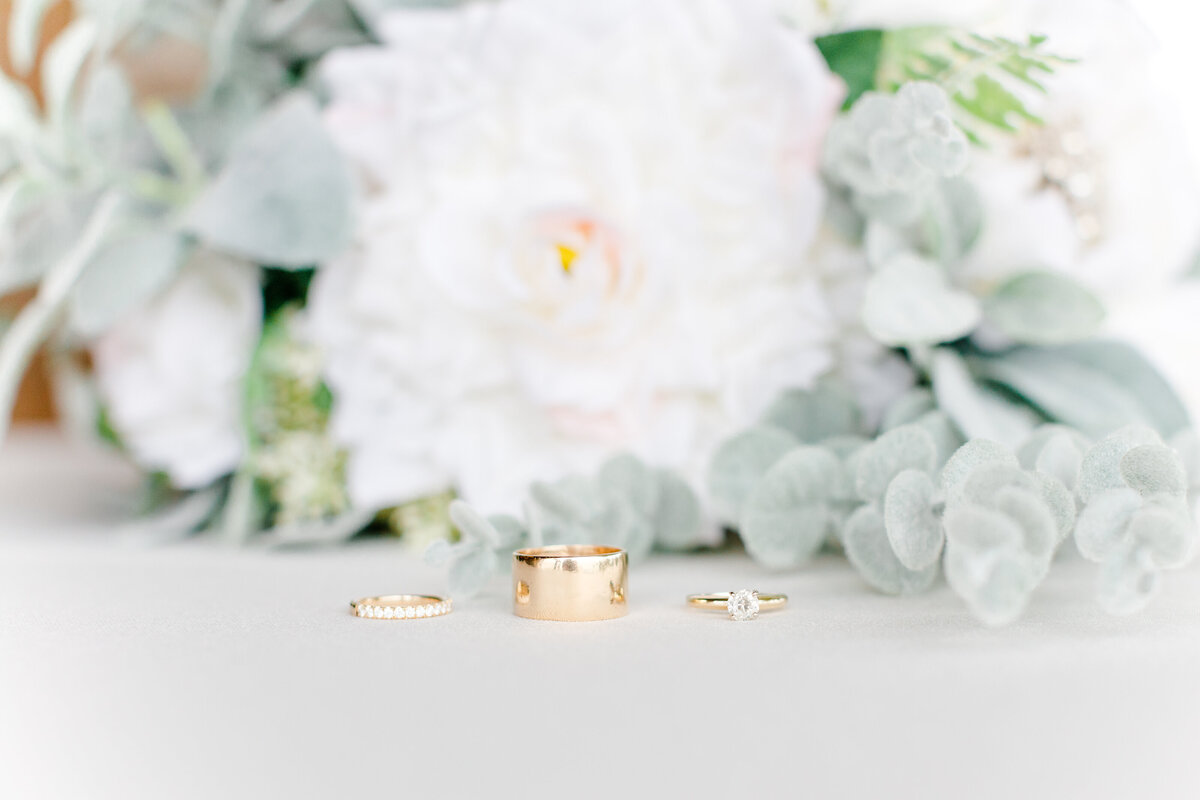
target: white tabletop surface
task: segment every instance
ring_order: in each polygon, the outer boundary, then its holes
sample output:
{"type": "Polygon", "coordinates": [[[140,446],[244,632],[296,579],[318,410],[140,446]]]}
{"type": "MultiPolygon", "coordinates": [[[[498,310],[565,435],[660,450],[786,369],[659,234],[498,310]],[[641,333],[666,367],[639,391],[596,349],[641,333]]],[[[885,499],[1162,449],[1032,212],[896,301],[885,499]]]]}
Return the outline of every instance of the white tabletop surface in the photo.
{"type": "Polygon", "coordinates": [[[237,549],[212,540],[149,544],[122,534],[137,476],[117,458],[27,429],[0,448],[0,798],[702,797],[907,798],[1200,798],[1200,567],[1173,573],[1149,611],[1130,619],[1105,616],[1091,601],[1092,567],[1073,561],[1058,565],[1023,619],[1004,630],[982,628],[943,585],[923,597],[897,600],[870,592],[844,563],[832,557],[798,573],[768,574],[739,554],[657,558],[633,568],[627,618],[597,623],[554,623],[517,619],[509,612],[505,582],[442,619],[392,623],[352,618],[346,603],[357,595],[439,591],[444,579],[398,543],[381,541],[305,550],[237,549]],[[744,587],[789,593],[790,608],[744,624],[684,607],[686,593],[744,587]]]}

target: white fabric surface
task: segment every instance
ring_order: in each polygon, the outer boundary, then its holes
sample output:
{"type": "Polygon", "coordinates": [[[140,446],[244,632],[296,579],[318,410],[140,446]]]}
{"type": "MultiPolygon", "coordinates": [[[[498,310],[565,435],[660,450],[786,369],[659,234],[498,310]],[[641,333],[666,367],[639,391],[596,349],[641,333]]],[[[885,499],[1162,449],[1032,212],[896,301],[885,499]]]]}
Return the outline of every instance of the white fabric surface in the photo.
{"type": "Polygon", "coordinates": [[[117,533],[137,478],[119,461],[44,433],[21,431],[0,450],[0,798],[698,797],[915,798],[1197,798],[1200,789],[1200,569],[1171,574],[1158,601],[1140,617],[1106,617],[1090,600],[1092,569],[1083,563],[1059,564],[1022,621],[999,631],[978,626],[944,585],[924,597],[900,600],[875,595],[837,558],[791,574],[767,574],[740,555],[657,558],[631,571],[630,616],[616,621],[571,624],[518,620],[508,610],[505,582],[444,618],[400,623],[354,619],[346,603],[361,594],[439,591],[443,578],[397,544],[380,542],[317,550],[234,549],[211,540],[136,545],[117,533]],[[744,587],[789,593],[790,608],[742,625],[683,606],[685,593],[744,587]]]}

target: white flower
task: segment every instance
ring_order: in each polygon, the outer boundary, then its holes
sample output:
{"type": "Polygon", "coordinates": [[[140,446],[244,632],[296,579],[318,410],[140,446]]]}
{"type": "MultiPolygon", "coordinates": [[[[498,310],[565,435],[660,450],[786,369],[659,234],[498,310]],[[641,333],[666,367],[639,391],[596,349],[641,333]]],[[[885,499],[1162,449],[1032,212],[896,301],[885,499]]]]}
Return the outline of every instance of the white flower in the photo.
{"type": "Polygon", "coordinates": [[[352,253],[322,270],[310,292],[313,337],[325,347],[335,399],[333,430],[349,450],[348,487],[358,505],[386,505],[453,486],[474,504],[489,509],[515,509],[530,481],[593,468],[607,453],[629,449],[655,464],[680,467],[695,481],[713,444],[754,418],[784,387],[804,387],[832,366],[831,345],[837,334],[807,250],[821,215],[822,195],[815,169],[819,145],[840,99],[840,88],[810,43],[777,22],[769,7],[759,2],[660,0],[567,4],[546,0],[508,0],[453,9],[397,12],[385,19],[385,46],[340,51],[323,68],[333,95],[327,122],[362,176],[361,221],[352,253]]]}
{"type": "Polygon", "coordinates": [[[93,350],[97,380],[111,423],[136,460],[147,468],[164,470],[177,487],[200,488],[234,469],[242,454],[241,424],[242,377],[248,367],[261,329],[261,297],[255,268],[202,251],[187,264],[173,284],[145,308],[128,317],[98,341],[93,350]]]}

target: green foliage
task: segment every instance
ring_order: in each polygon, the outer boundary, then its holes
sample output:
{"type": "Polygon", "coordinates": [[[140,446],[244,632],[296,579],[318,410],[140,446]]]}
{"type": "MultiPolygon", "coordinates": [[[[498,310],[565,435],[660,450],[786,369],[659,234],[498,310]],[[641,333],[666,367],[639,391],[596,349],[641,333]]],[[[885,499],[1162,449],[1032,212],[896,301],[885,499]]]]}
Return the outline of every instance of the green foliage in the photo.
{"type": "Polygon", "coordinates": [[[842,109],[849,109],[862,94],[876,87],[876,74],[883,45],[884,31],[876,29],[843,32],[817,37],[815,43],[831,70],[843,79],[848,92],[842,109]]]}
{"type": "Polygon", "coordinates": [[[1104,308],[1098,298],[1083,286],[1062,274],[1043,271],[1029,271],[1014,275],[1001,284],[983,303],[985,317],[1015,342],[1023,344],[1055,345],[1081,341],[1096,332],[1105,315],[1104,308]]]}
{"type": "Polygon", "coordinates": [[[943,28],[911,28],[885,32],[878,71],[878,81],[881,88],[894,90],[908,81],[929,81],[944,87],[960,111],[956,119],[974,142],[983,142],[979,124],[997,131],[1014,132],[1021,121],[1040,125],[1041,120],[1028,109],[1022,94],[1045,91],[1044,78],[1074,60],[1047,51],[1045,37],[1033,35],[1023,40],[970,34],[943,28]]]}

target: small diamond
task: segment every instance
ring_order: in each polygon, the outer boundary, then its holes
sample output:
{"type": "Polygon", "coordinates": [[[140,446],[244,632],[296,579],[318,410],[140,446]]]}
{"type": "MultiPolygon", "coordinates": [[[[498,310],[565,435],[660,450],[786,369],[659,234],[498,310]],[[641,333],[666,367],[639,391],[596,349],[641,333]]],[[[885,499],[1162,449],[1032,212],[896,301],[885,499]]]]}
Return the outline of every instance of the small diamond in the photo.
{"type": "Polygon", "coordinates": [[[759,613],[759,600],[757,591],[743,589],[732,593],[727,602],[727,607],[731,618],[736,621],[746,621],[755,619],[759,613]]]}
{"type": "Polygon", "coordinates": [[[426,616],[426,606],[417,606],[415,612],[415,616],[419,618],[426,616]]]}
{"type": "Polygon", "coordinates": [[[411,606],[405,607],[405,618],[413,618],[415,615],[415,608],[411,606]]]}
{"type": "Polygon", "coordinates": [[[394,618],[394,609],[391,607],[385,607],[384,613],[384,617],[388,619],[394,618]]]}
{"type": "Polygon", "coordinates": [[[375,606],[373,610],[374,614],[374,618],[381,619],[384,615],[383,608],[380,606],[375,606]]]}
{"type": "Polygon", "coordinates": [[[357,605],[355,609],[356,616],[363,617],[365,616],[365,607],[361,605],[357,605]]]}

